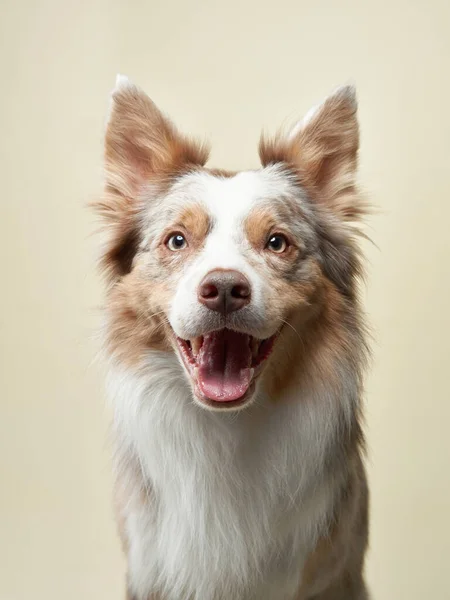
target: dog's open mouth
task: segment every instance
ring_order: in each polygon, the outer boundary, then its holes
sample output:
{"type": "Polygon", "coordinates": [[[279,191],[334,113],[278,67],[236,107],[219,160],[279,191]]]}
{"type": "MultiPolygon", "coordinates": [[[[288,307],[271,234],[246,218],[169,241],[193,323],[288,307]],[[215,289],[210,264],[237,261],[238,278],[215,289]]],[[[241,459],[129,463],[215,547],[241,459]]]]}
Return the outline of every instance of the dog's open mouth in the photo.
{"type": "Polygon", "coordinates": [[[264,340],[259,340],[251,336],[228,329],[222,329],[191,340],[184,340],[177,337],[177,341],[181,355],[194,383],[196,393],[199,398],[214,403],[227,403],[238,404],[245,399],[253,381],[255,371],[268,357],[272,350],[276,335],[264,340]]]}

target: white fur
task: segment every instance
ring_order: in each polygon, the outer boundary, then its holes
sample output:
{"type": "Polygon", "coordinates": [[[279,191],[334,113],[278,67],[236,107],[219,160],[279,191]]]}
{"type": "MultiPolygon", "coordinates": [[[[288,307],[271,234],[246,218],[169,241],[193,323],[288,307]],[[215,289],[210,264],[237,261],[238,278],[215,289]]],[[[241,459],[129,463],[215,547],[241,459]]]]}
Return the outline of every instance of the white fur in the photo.
{"type": "Polygon", "coordinates": [[[318,114],[322,106],[323,105],[318,105],[311,108],[300,121],[297,122],[288,133],[288,139],[291,140],[297,137],[307,124],[311,122],[314,117],[318,114]]]}
{"type": "Polygon", "coordinates": [[[296,398],[282,398],[272,403],[261,391],[255,404],[243,412],[224,414],[207,412],[193,403],[190,387],[177,359],[168,353],[150,352],[144,369],[135,374],[112,369],[110,383],[115,409],[115,425],[122,456],[136,455],[150,493],[150,504],[145,506],[131,498],[126,519],[129,542],[129,574],[132,590],[138,600],[146,600],[151,592],[163,591],[166,600],[293,600],[298,589],[305,557],[312,549],[332,508],[334,482],[322,476],[323,459],[336,418],[337,402],[326,402],[327,390],[321,389],[321,403],[298,383],[296,398]]]}
{"type": "Polygon", "coordinates": [[[129,79],[126,75],[120,74],[118,73],[116,76],[115,86],[115,90],[118,90],[122,88],[126,88],[133,87],[132,84],[129,79]]]}

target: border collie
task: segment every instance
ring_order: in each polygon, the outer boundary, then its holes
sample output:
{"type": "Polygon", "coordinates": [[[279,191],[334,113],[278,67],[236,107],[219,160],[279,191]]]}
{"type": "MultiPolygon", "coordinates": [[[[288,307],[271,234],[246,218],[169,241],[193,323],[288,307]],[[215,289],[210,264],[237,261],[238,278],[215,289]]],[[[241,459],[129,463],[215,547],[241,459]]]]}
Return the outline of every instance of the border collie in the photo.
{"type": "Polygon", "coordinates": [[[292,129],[259,141],[260,169],[234,172],[207,167],[208,148],[180,133],[143,91],[119,75],[112,97],[105,139],[105,193],[96,205],[104,221],[107,239],[101,259],[107,278],[105,335],[109,369],[108,387],[114,408],[114,423],[117,520],[128,564],[128,599],[139,600],[367,600],[363,572],[368,530],[368,501],[361,422],[362,382],[368,354],[357,286],[363,271],[357,241],[365,206],[356,185],[359,139],[355,90],[350,86],[339,88],[292,129]]]}

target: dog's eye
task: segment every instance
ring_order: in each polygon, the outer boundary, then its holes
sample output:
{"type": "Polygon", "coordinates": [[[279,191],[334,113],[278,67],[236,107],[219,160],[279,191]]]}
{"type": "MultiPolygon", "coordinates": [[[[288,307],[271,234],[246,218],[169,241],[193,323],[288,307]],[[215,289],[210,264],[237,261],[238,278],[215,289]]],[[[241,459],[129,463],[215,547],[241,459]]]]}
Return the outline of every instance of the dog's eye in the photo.
{"type": "Polygon", "coordinates": [[[174,233],[176,234],[171,235],[167,241],[166,244],[168,248],[172,251],[177,251],[185,249],[187,246],[187,242],[185,238],[182,234],[178,233],[174,233]]]}
{"type": "Polygon", "coordinates": [[[281,253],[285,252],[288,246],[288,242],[285,236],[281,234],[274,234],[270,236],[270,237],[266,245],[267,249],[275,253],[281,254],[281,253]]]}

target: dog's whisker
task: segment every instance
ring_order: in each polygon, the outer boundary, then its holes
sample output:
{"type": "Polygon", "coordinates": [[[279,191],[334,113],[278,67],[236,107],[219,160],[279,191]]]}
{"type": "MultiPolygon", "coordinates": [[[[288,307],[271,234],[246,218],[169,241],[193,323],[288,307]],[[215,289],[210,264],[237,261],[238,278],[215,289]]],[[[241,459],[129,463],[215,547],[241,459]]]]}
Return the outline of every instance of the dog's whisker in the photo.
{"type": "Polygon", "coordinates": [[[295,333],[300,340],[303,341],[300,335],[296,329],[290,322],[286,320],[281,318],[280,321],[284,324],[290,327],[295,333]]]}

